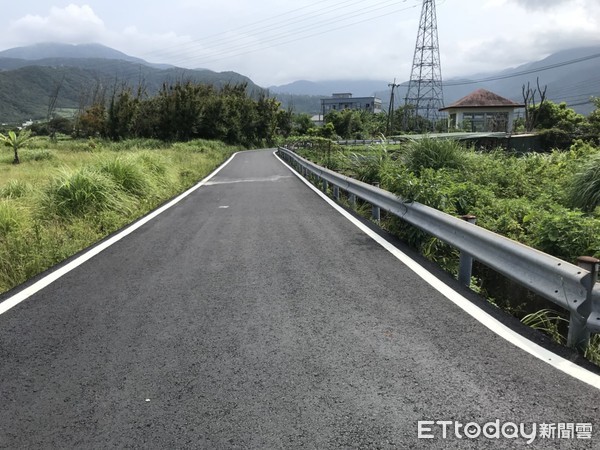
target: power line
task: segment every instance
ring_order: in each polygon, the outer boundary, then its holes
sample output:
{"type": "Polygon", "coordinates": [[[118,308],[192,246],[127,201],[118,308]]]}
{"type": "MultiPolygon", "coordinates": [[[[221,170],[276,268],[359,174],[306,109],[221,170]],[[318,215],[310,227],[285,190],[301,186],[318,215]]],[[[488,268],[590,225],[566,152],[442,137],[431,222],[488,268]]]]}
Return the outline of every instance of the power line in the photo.
{"type": "MultiPolygon", "coordinates": [[[[181,61],[189,67],[193,61],[198,65],[240,56],[280,46],[337,31],[360,24],[376,20],[394,13],[401,13],[415,8],[419,0],[413,0],[414,5],[410,4],[390,11],[386,9],[399,5],[397,1],[390,0],[380,1],[364,8],[364,0],[345,0],[309,13],[297,14],[286,19],[290,26],[285,33],[271,34],[268,39],[252,44],[239,44],[222,48],[211,55],[205,55],[192,58],[188,57],[181,61]],[[341,10],[346,10],[343,14],[327,17],[317,22],[294,27],[293,26],[309,20],[306,16],[322,12],[326,9],[329,15],[341,10]],[[384,9],[388,11],[381,14],[375,14],[384,9]],[[362,6],[358,9],[354,7],[358,4],[362,6]],[[331,26],[339,23],[339,26],[331,26]],[[361,20],[351,20],[358,18],[361,20]]],[[[257,27],[256,24],[265,23],[319,4],[319,1],[310,5],[255,22],[241,28],[263,30],[263,35],[279,27],[268,26],[264,27],[257,27]]],[[[121,78],[137,76],[140,72],[140,67],[133,64],[130,70],[121,71],[113,77],[121,78]]],[[[201,44],[194,44],[194,47],[190,47],[182,52],[177,52],[182,56],[194,51],[196,46],[201,44]]],[[[261,38],[260,32],[251,36],[261,38]]],[[[216,36],[231,31],[225,31],[211,36],[216,36]]],[[[175,67],[174,70],[192,70],[175,67]]],[[[162,50],[156,50],[153,54],[157,54],[162,50]]],[[[409,0],[403,0],[402,3],[406,4],[409,0]]],[[[165,48],[161,51],[165,51],[169,48],[165,48]]]]}
{"type": "MultiPolygon", "coordinates": [[[[255,27],[248,30],[253,32],[220,39],[211,43],[210,39],[198,39],[189,44],[181,51],[174,53],[163,53],[170,56],[185,55],[188,61],[196,59],[209,60],[214,57],[260,45],[310,30],[324,27],[360,16],[373,13],[382,9],[398,6],[398,2],[393,0],[381,1],[368,6],[364,6],[364,0],[348,0],[343,2],[339,2],[301,15],[292,17],[283,22],[279,21],[263,27],[255,27]],[[212,52],[212,54],[191,58],[187,57],[191,51],[199,51],[212,52]],[[344,10],[349,10],[331,17],[326,15],[344,10]],[[321,20],[310,22],[306,25],[298,25],[319,17],[321,20]],[[247,39],[255,39],[261,41],[257,43],[248,43],[247,39]],[[272,31],[283,30],[285,31],[273,35],[272,31]],[[362,6],[357,9],[348,9],[356,5],[362,6]]],[[[246,27],[225,31],[218,34],[238,33],[246,27]]],[[[384,17],[386,15],[380,15],[363,21],[384,17]]],[[[272,19],[266,19],[256,23],[261,23],[272,19]]],[[[397,9],[386,14],[401,11],[397,9]]],[[[335,28],[328,31],[335,31],[335,28]]],[[[408,0],[403,0],[404,4],[408,0]]],[[[281,14],[275,17],[285,15],[281,14]]],[[[359,21],[354,24],[363,22],[359,21]]]]}
{"type": "MultiPolygon", "coordinates": [[[[211,42],[231,41],[242,40],[243,38],[238,36],[212,40],[211,38],[230,34],[231,33],[245,33],[247,37],[249,32],[258,31],[258,33],[250,34],[251,37],[255,37],[262,32],[267,32],[273,28],[277,28],[283,24],[292,22],[292,24],[302,22],[329,9],[333,12],[346,7],[338,6],[350,3],[348,6],[363,2],[355,0],[347,0],[296,16],[264,26],[255,26],[290,14],[293,12],[304,10],[316,5],[321,5],[323,2],[318,2],[264,19],[233,29],[229,29],[193,40],[185,45],[200,48],[211,42]],[[298,19],[309,16],[307,19],[298,19]]],[[[153,55],[160,54],[173,55],[169,50],[175,48],[179,48],[179,46],[175,47],[172,46],[148,53],[147,55],[153,55]]]]}
{"type": "MultiPolygon", "coordinates": [[[[335,27],[319,31],[317,30],[323,28],[323,25],[329,25],[344,21],[350,18],[359,17],[363,17],[366,13],[354,13],[350,16],[345,18],[332,20],[322,21],[320,25],[313,25],[294,30],[266,39],[259,43],[240,46],[220,51],[210,56],[201,56],[194,58],[188,58],[186,62],[196,61],[196,64],[204,64],[260,51],[317,36],[329,33],[388,16],[393,13],[403,12],[416,7],[416,5],[390,11],[376,16],[366,18],[335,27]],[[298,36],[299,33],[305,33],[317,28],[315,32],[298,36]],[[237,53],[229,54],[231,51],[246,50],[237,53]],[[272,42],[276,42],[271,45],[263,45],[272,42]],[[284,38],[289,37],[289,39],[284,38]]],[[[385,8],[379,7],[368,12],[372,12],[385,8]]],[[[384,7],[386,8],[394,5],[389,5],[384,7]]]]}
{"type": "MultiPolygon", "coordinates": [[[[366,9],[367,13],[371,13],[375,11],[393,6],[393,1],[388,0],[386,5],[375,8],[369,7],[364,7],[360,9],[339,15],[334,20],[326,19],[312,23],[310,25],[293,28],[287,28],[284,32],[269,36],[266,40],[262,40],[260,44],[242,44],[216,51],[211,55],[206,56],[209,58],[216,56],[223,55],[231,52],[253,47],[267,43],[277,41],[282,38],[295,35],[300,32],[305,32],[314,29],[318,29],[325,25],[329,25],[364,15],[366,9]]],[[[273,29],[286,28],[282,26],[278,26],[273,29]]]]}

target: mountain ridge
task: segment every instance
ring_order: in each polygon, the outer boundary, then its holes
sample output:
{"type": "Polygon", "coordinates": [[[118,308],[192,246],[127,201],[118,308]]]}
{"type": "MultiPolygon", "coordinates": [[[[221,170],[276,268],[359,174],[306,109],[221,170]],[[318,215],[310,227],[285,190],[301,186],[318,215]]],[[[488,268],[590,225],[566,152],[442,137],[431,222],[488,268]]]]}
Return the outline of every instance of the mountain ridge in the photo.
{"type": "Polygon", "coordinates": [[[216,72],[208,70],[192,70],[164,64],[152,64],[110,48],[93,44],[77,46],[66,46],[62,44],[40,44],[35,46],[11,49],[0,52],[0,123],[18,123],[30,119],[38,120],[46,118],[48,111],[48,102],[53,92],[59,89],[56,106],[58,110],[77,110],[86,97],[91,98],[100,91],[106,96],[111,96],[113,91],[127,85],[135,92],[140,86],[149,95],[154,95],[161,89],[164,83],[175,83],[179,81],[189,81],[209,84],[219,87],[229,84],[246,84],[250,95],[265,91],[247,77],[232,71],[216,72]],[[98,57],[101,54],[112,58],[98,57]]]}
{"type": "MultiPolygon", "coordinates": [[[[149,95],[156,93],[164,83],[186,80],[216,85],[247,83],[249,92],[265,92],[264,88],[255,84],[250,78],[232,71],[216,72],[206,69],[187,69],[165,64],[154,64],[99,44],[70,45],[66,44],[43,43],[0,51],[0,122],[13,122],[31,118],[40,119],[46,116],[49,97],[58,84],[62,86],[58,101],[59,108],[72,109],[78,107],[85,89],[95,85],[113,86],[126,84],[134,88],[143,85],[149,95]],[[22,98],[15,98],[14,92],[19,92],[22,98]]],[[[444,80],[444,103],[450,104],[478,88],[484,88],[515,101],[522,101],[522,86],[528,83],[535,87],[538,76],[542,87],[548,85],[547,99],[557,102],[565,101],[578,112],[586,114],[593,110],[590,96],[600,96],[600,78],[595,74],[600,73],[600,46],[574,48],[549,55],[545,58],[500,71],[444,80]]],[[[316,81],[300,80],[280,86],[270,86],[266,90],[280,101],[283,107],[299,112],[317,114],[320,110],[320,98],[334,93],[347,92],[357,97],[374,95],[382,98],[386,111],[390,100],[389,80],[347,80],[316,81]]],[[[401,83],[396,92],[396,106],[403,104],[408,82],[401,83]]]]}

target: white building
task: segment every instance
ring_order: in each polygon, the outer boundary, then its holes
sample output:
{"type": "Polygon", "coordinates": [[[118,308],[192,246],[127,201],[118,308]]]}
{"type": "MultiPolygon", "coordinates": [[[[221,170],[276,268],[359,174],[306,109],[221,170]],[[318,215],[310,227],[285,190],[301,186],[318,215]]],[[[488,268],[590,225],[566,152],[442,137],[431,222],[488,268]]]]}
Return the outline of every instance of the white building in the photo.
{"type": "Polygon", "coordinates": [[[484,89],[479,89],[448,106],[440,109],[440,111],[447,111],[449,115],[448,120],[448,129],[466,129],[466,131],[479,132],[501,132],[512,133],[515,116],[515,109],[525,108],[525,105],[514,102],[484,89]]]}

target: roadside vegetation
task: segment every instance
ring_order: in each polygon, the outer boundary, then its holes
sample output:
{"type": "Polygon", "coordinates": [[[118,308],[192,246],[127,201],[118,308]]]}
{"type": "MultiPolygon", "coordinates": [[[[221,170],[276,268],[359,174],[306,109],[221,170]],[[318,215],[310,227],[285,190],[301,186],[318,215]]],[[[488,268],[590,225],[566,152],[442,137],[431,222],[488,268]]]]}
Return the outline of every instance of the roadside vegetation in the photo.
{"type": "MultiPolygon", "coordinates": [[[[565,150],[555,150],[545,153],[512,154],[503,149],[477,150],[452,140],[426,138],[389,146],[383,138],[380,143],[362,147],[340,146],[324,139],[295,138],[288,140],[287,145],[314,162],[368,183],[379,183],[380,187],[396,194],[407,201],[416,201],[455,216],[475,215],[480,226],[572,263],[580,256],[600,257],[600,146],[579,140],[565,150]]],[[[564,343],[568,322],[566,312],[514,284],[480,264],[475,264],[471,287],[497,306],[501,307],[530,325],[547,333],[560,343],[564,343]]],[[[393,216],[383,214],[381,225],[449,272],[457,276],[459,258],[458,251],[393,216]]],[[[600,340],[596,338],[593,351],[588,350],[588,358],[600,363],[600,340]]],[[[364,212],[369,215],[368,206],[364,212]]]]}
{"type": "Polygon", "coordinates": [[[172,84],[165,83],[156,95],[148,95],[143,83],[135,91],[127,85],[115,86],[111,92],[99,84],[82,98],[80,107],[72,117],[62,117],[55,106],[61,85],[50,102],[46,121],[21,130],[6,126],[0,130],[0,265],[0,293],[6,291],[101,239],[150,211],[204,177],[237,150],[272,145],[279,136],[289,135],[292,130],[292,113],[281,109],[278,102],[264,94],[250,92],[246,83],[217,86],[189,81],[179,81],[172,84]]]}
{"type": "MultiPolygon", "coordinates": [[[[97,87],[71,118],[61,117],[50,107],[47,122],[35,124],[28,130],[0,129],[0,292],[4,292],[128,224],[204,177],[237,149],[263,147],[283,143],[318,163],[368,183],[375,183],[409,201],[416,201],[453,215],[475,215],[480,226],[573,263],[579,255],[600,257],[600,100],[595,98],[596,110],[585,118],[563,104],[546,103],[530,106],[537,119],[536,130],[547,153],[512,154],[503,149],[474,149],[451,140],[424,139],[389,146],[382,134],[407,134],[422,129],[443,128],[443,124],[425,123],[406,108],[399,108],[389,120],[385,113],[375,115],[362,111],[334,111],[325,116],[325,126],[314,126],[310,116],[281,109],[278,101],[263,94],[254,97],[246,84],[215,86],[186,82],[164,85],[156,95],[148,96],[143,85],[134,91],[125,84],[109,93],[97,87]],[[381,143],[363,147],[342,147],[335,142],[340,139],[369,139],[381,137],[381,143]]],[[[494,303],[561,342],[566,330],[565,313],[476,263],[471,287],[494,303]]],[[[381,224],[449,272],[457,274],[458,256],[457,251],[394,217],[383,216],[381,224]]],[[[600,337],[596,337],[587,357],[600,363],[600,337]]],[[[524,130],[525,123],[516,122],[517,130],[524,130]]]]}
{"type": "MultiPolygon", "coordinates": [[[[292,124],[290,133],[283,136],[296,135],[310,137],[320,137],[335,140],[359,140],[376,138],[381,135],[393,136],[419,133],[423,130],[447,131],[446,121],[432,123],[420,117],[416,117],[410,106],[401,106],[390,118],[387,113],[375,114],[354,110],[332,111],[325,116],[325,125],[321,127],[313,126],[309,114],[300,114],[292,116],[292,124]]],[[[577,113],[564,103],[558,104],[547,100],[541,105],[535,105],[529,108],[530,114],[536,117],[534,132],[538,134],[541,146],[548,149],[567,149],[578,139],[600,143],[600,99],[596,98],[592,100],[596,106],[596,110],[586,117],[577,113]]],[[[518,118],[515,123],[515,133],[527,132],[525,118],[518,118]]],[[[466,132],[471,131],[471,124],[465,121],[463,130],[450,130],[453,131],[466,132]]]]}
{"type": "Polygon", "coordinates": [[[55,140],[37,137],[30,140],[20,154],[20,165],[13,164],[14,155],[8,148],[0,153],[0,293],[10,289],[94,243],[145,214],[192,185],[208,174],[239,148],[214,141],[194,140],[183,143],[168,143],[157,140],[142,139],[113,142],[102,140],[76,140],[66,137],[55,140]]]}
{"type": "MultiPolygon", "coordinates": [[[[502,149],[487,151],[477,151],[453,140],[440,140],[427,138],[392,146],[383,143],[362,147],[344,147],[321,140],[296,139],[287,143],[293,147],[303,146],[298,153],[322,165],[368,183],[379,183],[380,187],[398,195],[407,201],[416,201],[455,216],[476,215],[478,225],[573,263],[579,255],[600,257],[600,147],[579,140],[566,151],[554,151],[547,153],[511,154],[502,149]]],[[[403,237],[422,251],[435,247],[431,239],[408,231],[403,237]]],[[[431,257],[435,259],[447,254],[432,252],[431,257]]],[[[449,261],[446,265],[449,270],[457,269],[449,261]]],[[[402,227],[393,220],[387,226],[402,227]]]]}

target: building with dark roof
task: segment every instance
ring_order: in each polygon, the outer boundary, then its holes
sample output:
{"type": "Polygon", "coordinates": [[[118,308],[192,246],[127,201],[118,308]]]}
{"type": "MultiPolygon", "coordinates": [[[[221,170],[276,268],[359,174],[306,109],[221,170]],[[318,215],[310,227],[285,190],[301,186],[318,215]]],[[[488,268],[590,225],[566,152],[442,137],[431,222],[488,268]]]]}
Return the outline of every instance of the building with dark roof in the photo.
{"type": "Polygon", "coordinates": [[[440,109],[440,111],[447,111],[449,115],[448,120],[448,126],[449,130],[456,129],[463,129],[474,132],[503,132],[512,133],[516,110],[525,107],[525,105],[517,103],[484,89],[479,89],[446,107],[440,109]]]}

